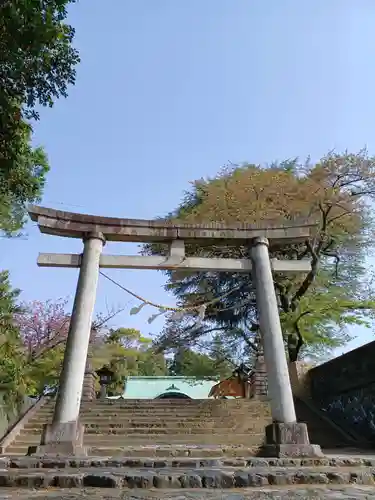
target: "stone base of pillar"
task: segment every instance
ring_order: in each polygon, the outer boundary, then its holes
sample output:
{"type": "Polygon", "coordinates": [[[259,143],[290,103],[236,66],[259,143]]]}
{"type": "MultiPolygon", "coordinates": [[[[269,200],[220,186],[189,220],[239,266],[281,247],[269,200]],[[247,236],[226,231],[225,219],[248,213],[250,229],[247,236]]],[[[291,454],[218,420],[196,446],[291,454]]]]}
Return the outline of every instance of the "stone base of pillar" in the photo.
{"type": "Polygon", "coordinates": [[[60,456],[87,456],[87,448],[83,445],[84,427],[82,424],[75,422],[71,422],[67,423],[56,423],[44,425],[42,433],[41,442],[40,446],[31,446],[28,451],[28,455],[47,456],[45,455],[60,456]]]}
{"type": "Polygon", "coordinates": [[[259,456],[266,457],[284,458],[288,457],[295,458],[305,458],[323,457],[324,455],[319,445],[314,444],[310,444],[307,426],[305,423],[299,423],[274,423],[266,427],[266,442],[260,451],[259,456]]]}

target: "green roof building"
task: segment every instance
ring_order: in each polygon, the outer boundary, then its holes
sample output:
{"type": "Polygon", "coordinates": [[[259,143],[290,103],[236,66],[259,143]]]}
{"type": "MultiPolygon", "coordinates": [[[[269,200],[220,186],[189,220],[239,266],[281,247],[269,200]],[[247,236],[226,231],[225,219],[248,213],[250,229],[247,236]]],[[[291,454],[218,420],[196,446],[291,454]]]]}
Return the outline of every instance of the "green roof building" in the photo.
{"type": "Polygon", "coordinates": [[[121,397],[125,399],[207,399],[212,386],[216,384],[218,380],[199,379],[192,377],[164,376],[129,376],[126,381],[125,389],[124,393],[121,397]]]}

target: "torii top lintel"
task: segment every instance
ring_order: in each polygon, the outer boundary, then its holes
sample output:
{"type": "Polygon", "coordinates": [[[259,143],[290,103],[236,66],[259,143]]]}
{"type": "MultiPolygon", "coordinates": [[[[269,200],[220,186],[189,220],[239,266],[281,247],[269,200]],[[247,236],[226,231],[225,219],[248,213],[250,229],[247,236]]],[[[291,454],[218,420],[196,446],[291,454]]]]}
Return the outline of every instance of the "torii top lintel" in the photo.
{"type": "Polygon", "coordinates": [[[28,209],[31,220],[37,223],[41,232],[52,235],[75,238],[82,238],[91,232],[102,233],[107,241],[140,242],[170,242],[177,239],[188,241],[196,241],[219,244],[241,244],[257,237],[264,237],[269,239],[271,243],[284,243],[306,240],[315,226],[313,224],[291,223],[276,227],[261,223],[257,225],[244,224],[228,225],[220,223],[190,224],[178,224],[172,221],[162,220],[146,220],[106,217],[68,212],[32,205],[28,209]]]}

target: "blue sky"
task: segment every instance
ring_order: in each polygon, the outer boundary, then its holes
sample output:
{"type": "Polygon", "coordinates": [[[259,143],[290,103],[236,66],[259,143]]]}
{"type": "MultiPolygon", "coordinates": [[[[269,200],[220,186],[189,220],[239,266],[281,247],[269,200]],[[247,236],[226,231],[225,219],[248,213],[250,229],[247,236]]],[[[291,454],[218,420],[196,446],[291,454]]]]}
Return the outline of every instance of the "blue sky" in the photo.
{"type": "MultiPolygon", "coordinates": [[[[357,151],[365,145],[374,154],[375,88],[374,42],[375,4],[373,0],[149,0],[81,0],[71,7],[69,21],[76,29],[76,45],[82,55],[76,86],[71,88],[68,99],[59,101],[53,109],[44,110],[35,130],[35,143],[45,146],[52,166],[42,204],[65,210],[124,217],[150,218],[164,214],[176,206],[192,180],[215,173],[228,161],[270,162],[296,156],[318,158],[331,149],[357,151]]],[[[76,270],[37,268],[37,252],[81,252],[81,243],[39,234],[37,228],[30,224],[27,228],[27,239],[1,241],[0,268],[10,269],[13,283],[22,289],[23,300],[73,297],[77,276],[76,270]]],[[[148,299],[165,304],[172,304],[174,300],[163,291],[164,276],[156,271],[108,271],[116,280],[148,299]]],[[[101,277],[96,310],[101,311],[127,304],[131,298],[101,277]]],[[[116,324],[137,327],[145,334],[159,331],[162,321],[147,325],[147,319],[153,312],[149,309],[132,318],[127,311],[117,318],[116,324]]],[[[130,245],[108,244],[105,251],[109,253],[134,253],[136,249],[130,245]]],[[[372,340],[372,333],[357,329],[358,338],[350,347],[372,340]]]]}

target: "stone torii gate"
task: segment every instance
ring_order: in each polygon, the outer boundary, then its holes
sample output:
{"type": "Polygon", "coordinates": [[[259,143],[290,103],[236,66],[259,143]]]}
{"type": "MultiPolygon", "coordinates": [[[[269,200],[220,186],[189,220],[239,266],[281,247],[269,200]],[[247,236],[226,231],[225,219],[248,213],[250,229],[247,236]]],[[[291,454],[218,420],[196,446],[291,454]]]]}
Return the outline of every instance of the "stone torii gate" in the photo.
{"type": "Polygon", "coordinates": [[[273,423],[266,428],[266,442],[263,453],[269,456],[322,456],[320,446],[310,444],[306,424],[297,423],[274,286],[272,272],[293,273],[306,273],[311,269],[309,261],[281,261],[269,258],[269,247],[304,241],[309,238],[313,225],[285,225],[281,227],[270,227],[249,225],[227,226],[217,223],[197,225],[177,224],[168,221],[113,218],[66,212],[32,205],[29,210],[30,218],[37,223],[42,233],[58,236],[83,239],[83,254],[39,254],[38,265],[45,267],[72,267],[80,269],[55,408],[52,423],[45,426],[37,453],[65,453],[81,455],[86,453],[83,444],[84,427],[79,421],[80,406],[99,272],[99,268],[152,269],[162,270],[183,269],[194,271],[202,270],[253,273],[260,327],[263,334],[264,357],[267,369],[269,393],[273,423]],[[185,244],[193,241],[205,245],[249,245],[251,249],[251,259],[230,259],[189,257],[185,255],[185,244]],[[102,251],[106,241],[141,242],[156,242],[169,244],[169,256],[131,256],[103,255],[102,251]]]}

